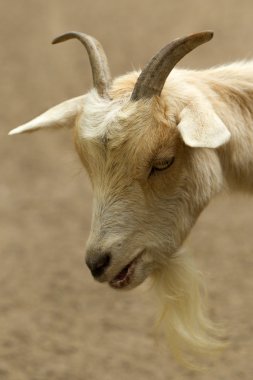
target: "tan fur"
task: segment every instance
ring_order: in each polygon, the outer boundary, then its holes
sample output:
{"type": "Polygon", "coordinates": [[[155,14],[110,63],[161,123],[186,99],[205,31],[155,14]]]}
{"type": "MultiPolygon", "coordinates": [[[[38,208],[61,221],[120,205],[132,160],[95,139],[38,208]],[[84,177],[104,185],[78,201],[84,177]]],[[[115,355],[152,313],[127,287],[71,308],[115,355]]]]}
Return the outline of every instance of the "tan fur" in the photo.
{"type": "MultiPolygon", "coordinates": [[[[223,343],[217,340],[218,331],[207,318],[203,309],[198,272],[192,266],[187,264],[188,259],[184,254],[177,260],[177,251],[199,214],[212,197],[220,191],[231,180],[236,167],[224,177],[225,164],[222,159],[230,144],[218,149],[194,149],[186,146],[182,141],[176,127],[180,120],[180,113],[187,105],[191,104],[198,120],[198,108],[194,109],[200,98],[203,105],[205,99],[213,104],[213,108],[232,132],[236,120],[244,118],[242,112],[246,106],[242,101],[244,93],[238,100],[238,109],[232,106],[231,110],[235,114],[225,118],[222,111],[224,107],[230,107],[229,101],[231,97],[236,101],[235,90],[228,94],[227,85],[223,88],[221,79],[217,88],[214,79],[215,70],[204,77],[203,73],[176,70],[165,86],[162,97],[129,105],[128,100],[137,77],[136,73],[127,75],[116,80],[111,91],[112,98],[121,100],[123,114],[116,122],[116,126],[107,131],[112,140],[112,149],[110,153],[110,142],[107,147],[108,153],[107,158],[115,163],[121,156],[118,171],[123,176],[118,179],[117,187],[113,187],[113,170],[104,175],[105,182],[99,186],[107,188],[108,196],[106,203],[110,203],[109,199],[121,194],[120,198],[125,200],[125,205],[121,205],[119,200],[115,199],[117,207],[111,215],[117,215],[117,209],[122,213],[127,213],[127,223],[132,225],[130,237],[134,240],[134,246],[149,246],[148,251],[150,256],[147,260],[147,267],[143,262],[143,274],[153,273],[155,286],[162,305],[161,327],[167,336],[169,344],[176,356],[189,363],[188,353],[211,353],[222,347],[223,343]],[[175,156],[176,160],[174,164],[168,171],[148,180],[145,163],[150,163],[155,156],[164,150],[166,157],[175,156]],[[141,188],[127,193],[132,181],[126,181],[125,191],[120,191],[126,178],[134,179],[141,188]],[[129,171],[124,173],[122,163],[130,165],[129,171]],[[163,212],[171,211],[171,218],[163,217],[163,212]],[[132,233],[141,229],[144,233],[141,237],[132,233]],[[134,216],[128,212],[133,206],[134,216]],[[210,85],[207,79],[210,75],[210,85]]],[[[99,229],[104,227],[111,218],[110,212],[105,212],[107,219],[106,223],[102,214],[97,212],[94,208],[93,225],[88,248],[99,242],[104,249],[113,249],[115,243],[104,242],[99,229]]],[[[119,253],[115,272],[108,271],[106,275],[110,278],[131,259],[131,254],[125,259],[125,253],[133,250],[132,245],[125,237],[125,225],[122,221],[122,230],[118,233],[123,243],[123,252],[115,252],[115,256],[119,253]]],[[[137,273],[136,285],[144,278],[137,273]]],[[[119,213],[115,219],[118,227],[121,217],[119,213]]],[[[114,228],[111,224],[108,228],[111,235],[114,228]]],[[[226,157],[227,163],[232,161],[230,157],[226,157]]],[[[92,173],[92,178],[96,177],[96,173],[92,173]]],[[[95,192],[99,185],[95,184],[95,192]]],[[[98,159],[97,151],[94,156],[98,159]]],[[[250,182],[246,177],[245,182],[250,182]]],[[[233,133],[231,141],[233,145],[233,133]]],[[[101,172],[101,166],[97,169],[101,172]]]]}
{"type": "MultiPolygon", "coordinates": [[[[187,353],[209,353],[223,346],[216,337],[217,330],[207,318],[203,306],[198,273],[185,254],[179,253],[179,249],[201,212],[213,197],[227,187],[253,192],[253,62],[235,64],[202,71],[178,70],[174,69],[167,81],[160,97],[133,102],[129,100],[139,73],[135,72],[116,78],[110,90],[111,101],[103,99],[93,90],[80,100],[74,118],[72,108],[64,115],[69,124],[72,120],[77,151],[90,177],[94,191],[94,204],[91,231],[87,246],[87,259],[95,261],[105,252],[111,252],[111,266],[97,279],[102,282],[109,282],[127,265],[135,258],[139,257],[127,289],[131,289],[145,280],[149,275],[153,277],[156,290],[162,304],[162,325],[174,352],[180,357],[187,353]],[[152,168],[158,160],[167,160],[175,156],[174,163],[168,169],[149,175],[152,168]]],[[[13,134],[43,127],[36,121],[16,129],[13,134]]],[[[62,105],[57,107],[57,116],[62,105]]],[[[55,126],[55,118],[51,124],[55,126]]],[[[47,127],[51,125],[48,119],[47,127]]]]}

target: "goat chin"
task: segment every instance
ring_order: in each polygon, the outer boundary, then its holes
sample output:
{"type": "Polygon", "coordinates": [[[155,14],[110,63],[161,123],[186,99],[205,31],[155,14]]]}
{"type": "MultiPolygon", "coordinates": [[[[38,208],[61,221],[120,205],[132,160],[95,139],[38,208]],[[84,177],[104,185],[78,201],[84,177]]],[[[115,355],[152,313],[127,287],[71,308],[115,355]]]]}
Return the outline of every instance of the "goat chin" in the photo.
{"type": "Polygon", "coordinates": [[[187,367],[192,369],[203,370],[207,365],[202,362],[211,356],[216,355],[228,345],[224,337],[224,332],[222,328],[214,323],[208,318],[206,310],[205,293],[203,285],[201,273],[197,270],[192,259],[184,251],[180,251],[166,262],[160,269],[153,273],[152,278],[152,286],[159,304],[159,316],[156,323],[155,329],[156,337],[164,336],[167,344],[175,357],[183,364],[187,367]]]}

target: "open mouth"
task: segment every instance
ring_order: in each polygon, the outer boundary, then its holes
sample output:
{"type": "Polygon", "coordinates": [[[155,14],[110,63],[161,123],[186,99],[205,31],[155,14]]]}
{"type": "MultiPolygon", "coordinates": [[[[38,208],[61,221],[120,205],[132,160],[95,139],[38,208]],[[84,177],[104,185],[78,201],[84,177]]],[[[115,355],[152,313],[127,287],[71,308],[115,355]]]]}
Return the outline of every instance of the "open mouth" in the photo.
{"type": "Polygon", "coordinates": [[[127,265],[112,279],[109,283],[110,286],[116,289],[120,289],[125,287],[129,285],[131,281],[132,275],[134,274],[135,268],[143,252],[140,254],[127,265]]]}

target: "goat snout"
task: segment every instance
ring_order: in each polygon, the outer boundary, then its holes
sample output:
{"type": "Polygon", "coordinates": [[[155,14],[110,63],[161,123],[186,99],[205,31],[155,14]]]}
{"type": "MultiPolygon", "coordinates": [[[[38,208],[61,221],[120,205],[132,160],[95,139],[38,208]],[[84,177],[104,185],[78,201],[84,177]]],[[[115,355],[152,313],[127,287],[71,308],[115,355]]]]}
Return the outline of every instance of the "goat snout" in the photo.
{"type": "Polygon", "coordinates": [[[96,278],[101,276],[109,266],[111,261],[111,254],[108,252],[104,253],[100,253],[98,257],[95,258],[90,256],[86,258],[86,263],[91,272],[94,278],[95,277],[96,278]]]}

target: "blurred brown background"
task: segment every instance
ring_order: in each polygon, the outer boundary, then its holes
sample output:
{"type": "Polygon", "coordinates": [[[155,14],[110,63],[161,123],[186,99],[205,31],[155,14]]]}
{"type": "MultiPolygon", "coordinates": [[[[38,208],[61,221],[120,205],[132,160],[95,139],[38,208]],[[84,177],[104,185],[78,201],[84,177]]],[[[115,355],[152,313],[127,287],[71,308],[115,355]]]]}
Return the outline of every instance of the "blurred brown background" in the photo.
{"type": "Polygon", "coordinates": [[[59,102],[86,92],[91,86],[91,72],[86,53],[80,43],[73,41],[57,46],[49,45],[52,38],[66,31],[77,30],[92,34],[101,41],[108,55],[114,76],[142,66],[162,46],[174,38],[193,32],[210,29],[215,31],[215,39],[188,56],[180,65],[192,68],[202,68],[240,59],[253,57],[253,3],[249,0],[190,1],[164,0],[99,0],[0,0],[1,119],[0,134],[0,224],[0,380],[113,380],[118,379],[155,380],[176,379],[217,380],[253,379],[252,353],[253,345],[252,293],[253,199],[236,195],[219,197],[204,212],[186,243],[187,249],[195,254],[198,264],[205,274],[210,297],[210,313],[215,320],[226,323],[231,345],[205,374],[196,374],[178,366],[168,353],[161,351],[155,344],[152,337],[152,326],[154,318],[154,306],[145,286],[128,293],[118,293],[94,281],[83,263],[85,242],[89,231],[91,207],[91,190],[86,176],[74,151],[70,131],[39,132],[34,134],[7,137],[9,130],[25,122],[59,102]]]}

